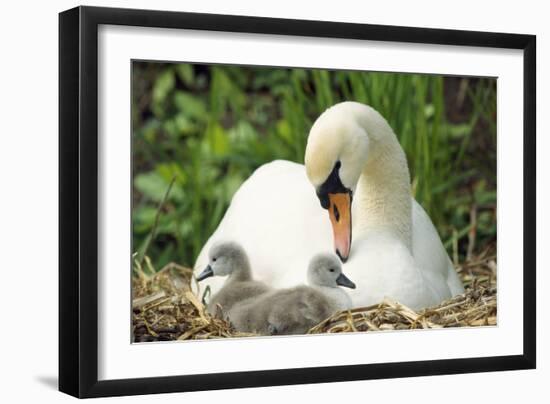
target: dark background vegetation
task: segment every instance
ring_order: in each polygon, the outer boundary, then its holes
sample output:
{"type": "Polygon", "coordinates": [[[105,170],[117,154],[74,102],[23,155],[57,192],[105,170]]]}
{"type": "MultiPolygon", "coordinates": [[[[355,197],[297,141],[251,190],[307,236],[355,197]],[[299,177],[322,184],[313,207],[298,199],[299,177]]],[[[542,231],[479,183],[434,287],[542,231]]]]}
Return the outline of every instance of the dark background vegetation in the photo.
{"type": "Polygon", "coordinates": [[[147,253],[157,270],[172,260],[191,267],[202,246],[218,225],[235,191],[257,167],[274,159],[286,159],[302,163],[308,131],[316,117],[328,107],[340,101],[351,100],[369,104],[379,111],[394,129],[408,157],[414,196],[430,215],[455,263],[496,242],[496,79],[451,77],[428,75],[228,66],[134,62],[132,68],[133,189],[133,248],[139,254],[147,253]],[[163,205],[154,237],[150,239],[159,204],[163,205]],[[160,204],[173,178],[173,184],[166,202],[160,204]]]}

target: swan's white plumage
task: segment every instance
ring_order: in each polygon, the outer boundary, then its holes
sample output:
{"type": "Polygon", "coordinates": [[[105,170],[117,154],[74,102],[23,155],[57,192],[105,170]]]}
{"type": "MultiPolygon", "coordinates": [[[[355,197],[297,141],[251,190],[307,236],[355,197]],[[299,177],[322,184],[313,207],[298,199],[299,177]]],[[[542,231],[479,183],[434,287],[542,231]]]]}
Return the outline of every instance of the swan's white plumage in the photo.
{"type": "MultiPolygon", "coordinates": [[[[242,185],[235,195],[230,206],[218,228],[204,246],[196,262],[195,273],[200,272],[208,263],[207,253],[213,241],[222,240],[234,240],[242,245],[248,253],[255,280],[264,281],[275,288],[292,287],[306,282],[306,268],[311,257],[320,252],[332,251],[332,232],[326,211],[321,208],[318,200],[306,177],[304,166],[290,162],[280,160],[262,166],[242,185]]],[[[363,242],[354,238],[350,260],[343,265],[344,271],[357,285],[357,289],[348,291],[355,306],[378,303],[383,296],[390,296],[412,307],[415,300],[407,296],[408,289],[417,295],[420,290],[411,281],[404,278],[399,282],[394,281],[400,267],[388,262],[388,271],[378,271],[378,266],[368,262],[379,258],[370,255],[356,263],[355,250],[360,250],[363,242]]],[[[432,284],[439,285],[441,297],[446,298],[462,292],[460,282],[431,221],[420,205],[413,201],[413,255],[418,265],[432,284]]],[[[223,284],[223,278],[211,277],[201,283],[205,286],[209,284],[214,294],[223,284]]],[[[385,243],[380,242],[379,247],[392,248],[390,242],[385,243]]]]}
{"type": "MultiPolygon", "coordinates": [[[[308,140],[309,152],[318,146],[318,152],[307,154],[308,176],[303,165],[281,160],[266,164],[257,169],[243,184],[236,193],[221,223],[203,248],[195,264],[195,274],[208,264],[207,252],[214,241],[229,240],[240,243],[247,251],[255,279],[265,282],[275,288],[290,287],[305,283],[308,261],[317,253],[333,251],[332,231],[327,211],[321,208],[311,182],[315,183],[315,176],[322,178],[322,170],[330,171],[336,160],[342,160],[343,183],[355,190],[352,208],[353,228],[352,245],[349,259],[342,269],[358,287],[348,292],[355,307],[377,303],[387,296],[416,309],[436,304],[452,296],[463,292],[463,288],[444,248],[434,226],[425,211],[409,194],[408,171],[402,150],[385,120],[371,108],[357,103],[342,103],[328,110],[316,122],[308,140]],[[389,178],[378,181],[378,177],[386,176],[391,172],[389,178]],[[369,141],[365,142],[358,136],[368,136],[369,141]],[[333,148],[326,145],[333,141],[333,148]],[[345,181],[358,182],[349,185],[345,181]],[[369,157],[361,161],[368,152],[369,157]]],[[[222,279],[210,278],[204,282],[215,292],[221,287],[222,279]]]]}
{"type": "MultiPolygon", "coordinates": [[[[311,185],[307,179],[303,165],[283,160],[277,160],[260,167],[245,181],[235,194],[220,224],[201,251],[195,265],[196,273],[208,265],[208,251],[213,242],[220,240],[231,240],[241,244],[248,254],[254,278],[276,288],[297,286],[306,283],[306,272],[310,260],[316,253],[332,251],[332,232],[326,211],[321,208],[311,185]]],[[[220,279],[210,278],[202,282],[205,287],[209,284],[213,292],[217,291],[224,281],[220,279]]]]}

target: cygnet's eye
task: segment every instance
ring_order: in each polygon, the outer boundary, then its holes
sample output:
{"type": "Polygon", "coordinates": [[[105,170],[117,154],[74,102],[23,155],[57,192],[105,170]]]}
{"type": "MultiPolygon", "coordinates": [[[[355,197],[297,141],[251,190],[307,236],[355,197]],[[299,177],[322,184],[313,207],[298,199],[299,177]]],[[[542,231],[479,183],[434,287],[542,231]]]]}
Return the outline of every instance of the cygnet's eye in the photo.
{"type": "Polygon", "coordinates": [[[331,272],[335,272],[335,269],[332,268],[328,270],[331,272]]]}
{"type": "Polygon", "coordinates": [[[215,258],[212,258],[212,261],[215,262],[217,258],[213,257],[215,258]]]}

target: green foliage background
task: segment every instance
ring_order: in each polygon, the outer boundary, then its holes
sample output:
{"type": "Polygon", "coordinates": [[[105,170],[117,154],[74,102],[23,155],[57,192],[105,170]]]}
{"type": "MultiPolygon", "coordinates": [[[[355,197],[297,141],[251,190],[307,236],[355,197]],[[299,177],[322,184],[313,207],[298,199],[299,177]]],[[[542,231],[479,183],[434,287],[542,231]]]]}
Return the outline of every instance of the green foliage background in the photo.
{"type": "Polygon", "coordinates": [[[132,217],[134,250],[143,254],[145,248],[158,270],[170,260],[191,266],[205,242],[218,225],[234,193],[245,179],[259,166],[274,159],[286,159],[302,163],[308,131],[317,116],[328,107],[340,101],[351,100],[370,104],[386,118],[396,133],[408,157],[414,195],[431,216],[454,260],[463,259],[474,246],[477,251],[496,240],[496,80],[427,75],[252,67],[134,62],[132,68],[133,184],[133,206],[132,217]],[[158,206],[173,177],[175,180],[167,201],[163,205],[155,239],[149,241],[158,206]]]}

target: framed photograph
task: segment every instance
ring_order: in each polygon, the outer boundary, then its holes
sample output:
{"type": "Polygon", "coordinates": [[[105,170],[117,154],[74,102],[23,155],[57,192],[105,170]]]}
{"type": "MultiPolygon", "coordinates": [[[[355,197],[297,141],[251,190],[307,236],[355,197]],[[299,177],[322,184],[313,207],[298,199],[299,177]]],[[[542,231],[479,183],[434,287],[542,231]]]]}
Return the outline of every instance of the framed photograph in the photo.
{"type": "Polygon", "coordinates": [[[526,35],[143,10],[79,7],[59,14],[60,257],[59,390],[79,398],[524,369],[536,367],[535,198],[535,95],[536,37],[526,35]]]}

